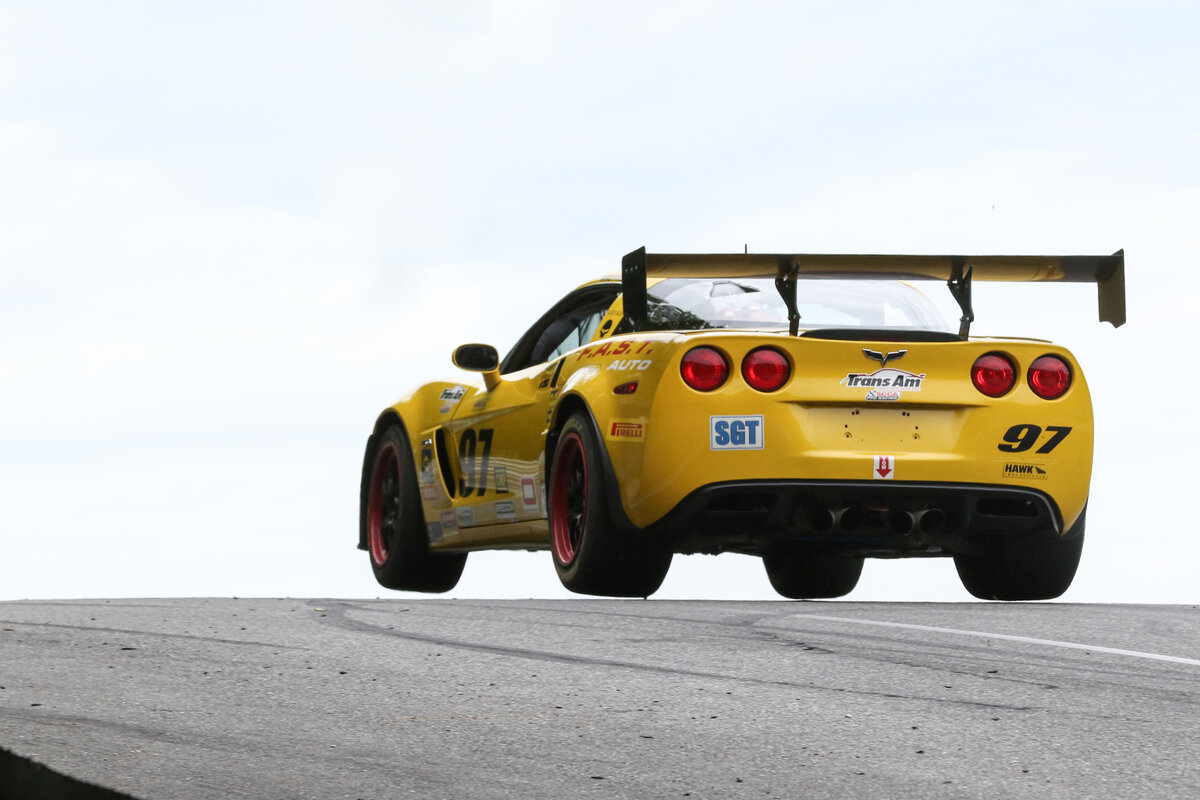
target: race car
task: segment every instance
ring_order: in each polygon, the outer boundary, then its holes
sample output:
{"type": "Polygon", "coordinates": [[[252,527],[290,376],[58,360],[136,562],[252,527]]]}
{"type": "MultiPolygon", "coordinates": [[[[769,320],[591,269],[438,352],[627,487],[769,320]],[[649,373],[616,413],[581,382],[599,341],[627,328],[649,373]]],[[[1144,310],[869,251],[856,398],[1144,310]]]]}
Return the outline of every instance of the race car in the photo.
{"type": "Polygon", "coordinates": [[[1062,595],[1074,578],[1083,545],[1093,448],[1092,401],[1081,369],[1068,349],[1039,339],[971,337],[974,281],[1059,281],[1096,283],[1101,321],[1125,323],[1124,251],[1105,256],[1003,256],[652,254],[641,248],[623,257],[621,273],[584,284],[543,313],[503,358],[490,344],[465,344],[453,351],[453,364],[475,376],[427,383],[382,411],[368,439],[361,475],[359,548],[366,550],[377,582],[397,591],[447,592],[457,584],[470,551],[493,549],[549,550],[559,579],[573,593],[645,598],[659,589],[675,554],[736,552],[762,558],[769,582],[780,595],[792,599],[840,597],[855,589],[865,558],[951,556],[965,589],[980,599],[1044,600],[1062,595]],[[915,283],[943,280],[963,313],[955,328],[915,283]]]}

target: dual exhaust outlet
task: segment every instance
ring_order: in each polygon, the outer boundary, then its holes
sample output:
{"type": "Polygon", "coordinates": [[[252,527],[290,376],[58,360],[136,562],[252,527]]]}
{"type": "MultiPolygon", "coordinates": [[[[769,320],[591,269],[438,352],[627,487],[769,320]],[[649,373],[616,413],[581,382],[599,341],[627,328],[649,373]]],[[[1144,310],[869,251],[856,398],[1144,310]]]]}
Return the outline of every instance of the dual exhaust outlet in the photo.
{"type": "MultiPolygon", "coordinates": [[[[929,535],[938,533],[944,528],[946,520],[945,512],[938,508],[926,508],[922,509],[893,509],[880,511],[880,516],[887,531],[892,534],[905,535],[917,533],[929,535]]],[[[857,507],[819,507],[809,512],[809,524],[817,533],[853,533],[864,527],[868,520],[866,512],[857,507]]]]}

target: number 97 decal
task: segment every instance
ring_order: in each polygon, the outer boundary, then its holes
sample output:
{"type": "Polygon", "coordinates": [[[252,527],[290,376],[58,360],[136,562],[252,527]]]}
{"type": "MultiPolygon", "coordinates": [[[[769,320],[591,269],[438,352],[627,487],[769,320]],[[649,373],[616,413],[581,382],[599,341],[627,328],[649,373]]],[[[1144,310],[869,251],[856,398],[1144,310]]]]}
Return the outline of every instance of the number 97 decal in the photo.
{"type": "MultiPolygon", "coordinates": [[[[1005,452],[1018,453],[1028,451],[1042,438],[1043,430],[1040,426],[1031,424],[1019,424],[1011,427],[1006,431],[1003,437],[1004,442],[998,445],[998,449],[1005,452]]],[[[1035,452],[1039,454],[1051,453],[1068,435],[1073,429],[1067,426],[1046,426],[1045,433],[1049,435],[1035,452]]]]}

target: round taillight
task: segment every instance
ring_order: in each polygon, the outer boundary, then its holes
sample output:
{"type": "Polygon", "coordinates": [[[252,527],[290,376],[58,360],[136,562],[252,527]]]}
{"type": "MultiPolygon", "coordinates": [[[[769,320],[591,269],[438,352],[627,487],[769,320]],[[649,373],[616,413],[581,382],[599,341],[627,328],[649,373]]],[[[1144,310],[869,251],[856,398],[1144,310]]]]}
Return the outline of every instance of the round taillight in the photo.
{"type": "Polygon", "coordinates": [[[980,392],[990,397],[1000,397],[1012,390],[1016,381],[1016,369],[1011,359],[1004,355],[997,353],[990,353],[982,356],[977,359],[971,369],[971,378],[974,385],[980,392]]]}
{"type": "Polygon", "coordinates": [[[712,391],[724,384],[728,376],[729,366],[723,354],[711,347],[701,346],[693,349],[685,354],[681,362],[681,376],[688,386],[699,391],[712,391]]]}
{"type": "Polygon", "coordinates": [[[758,391],[771,392],[778,390],[787,382],[790,376],[790,363],[787,357],[780,351],[770,347],[763,347],[751,351],[742,362],[742,374],[747,384],[758,391]]]}
{"type": "Polygon", "coordinates": [[[1030,388],[1040,397],[1047,399],[1056,399],[1064,394],[1070,388],[1072,377],[1070,368],[1064,360],[1055,355],[1045,355],[1035,360],[1031,365],[1028,371],[1027,378],[1030,388]]]}

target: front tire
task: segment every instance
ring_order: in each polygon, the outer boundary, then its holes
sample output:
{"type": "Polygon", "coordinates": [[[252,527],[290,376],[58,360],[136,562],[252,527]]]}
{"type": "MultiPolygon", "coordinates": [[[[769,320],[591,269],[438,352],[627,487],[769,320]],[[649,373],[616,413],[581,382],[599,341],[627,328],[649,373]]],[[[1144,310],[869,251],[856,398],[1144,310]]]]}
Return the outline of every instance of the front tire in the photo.
{"type": "Polygon", "coordinates": [[[824,552],[795,551],[784,554],[763,556],[764,566],[773,588],[782,596],[791,599],[823,599],[840,597],[849,593],[856,587],[862,572],[864,561],[862,557],[844,556],[837,553],[824,552]]]}
{"type": "Polygon", "coordinates": [[[624,530],[613,523],[607,509],[599,442],[589,418],[582,414],[575,414],[568,419],[559,433],[551,468],[549,503],[552,553],[556,571],[564,587],[575,593],[624,597],[647,597],[657,591],[669,569],[672,553],[667,547],[646,540],[641,532],[624,530]]]}
{"type": "Polygon", "coordinates": [[[992,539],[981,542],[977,552],[954,556],[955,565],[964,587],[975,597],[988,600],[1019,601],[1047,600],[1059,597],[1070,587],[1078,567],[1084,541],[1085,513],[1065,536],[1049,538],[992,539]]]}
{"type": "Polygon", "coordinates": [[[378,438],[369,475],[364,509],[368,550],[374,575],[380,585],[395,590],[441,593],[455,588],[465,565],[466,554],[433,553],[429,549],[411,447],[400,425],[392,425],[378,438]]]}

